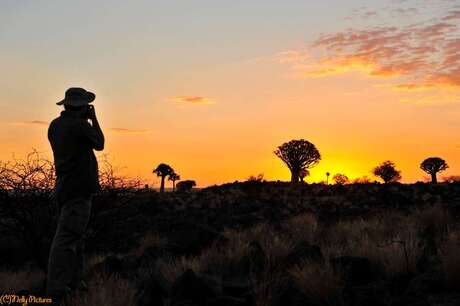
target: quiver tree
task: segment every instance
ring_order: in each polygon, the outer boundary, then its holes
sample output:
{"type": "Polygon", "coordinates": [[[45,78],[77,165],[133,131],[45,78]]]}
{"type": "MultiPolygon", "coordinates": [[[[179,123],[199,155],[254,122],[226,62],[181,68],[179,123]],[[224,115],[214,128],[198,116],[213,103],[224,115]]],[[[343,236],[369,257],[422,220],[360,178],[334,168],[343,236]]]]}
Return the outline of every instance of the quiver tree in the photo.
{"type": "Polygon", "coordinates": [[[301,174],[301,171],[310,169],[314,166],[321,160],[321,156],[315,145],[304,139],[298,140],[292,140],[279,146],[274,152],[287,166],[291,173],[291,182],[298,182],[301,174]]]}
{"type": "Polygon", "coordinates": [[[326,185],[328,185],[329,180],[330,172],[326,172],[326,185]]]}
{"type": "Polygon", "coordinates": [[[164,192],[164,188],[165,180],[166,177],[171,175],[175,171],[169,165],[162,163],[158,165],[156,169],[153,170],[153,174],[154,172],[158,177],[162,177],[161,178],[160,192],[164,192]]]}
{"type": "Polygon", "coordinates": [[[173,193],[175,190],[175,182],[179,180],[180,180],[180,175],[176,174],[178,173],[173,172],[173,173],[169,175],[168,180],[171,181],[172,181],[173,185],[173,193]]]}
{"type": "Polygon", "coordinates": [[[349,178],[346,175],[338,173],[339,174],[335,174],[333,178],[334,182],[338,185],[344,185],[348,183],[349,182],[349,178]]]}
{"type": "Polygon", "coordinates": [[[445,160],[441,158],[437,157],[431,157],[426,159],[420,164],[420,168],[425,172],[430,175],[431,175],[432,183],[437,183],[437,173],[445,170],[449,167],[445,160]]]}
{"type": "Polygon", "coordinates": [[[385,183],[396,182],[400,180],[401,178],[400,171],[397,170],[394,163],[391,161],[384,161],[382,164],[373,169],[373,174],[376,176],[381,178],[385,183]]]}

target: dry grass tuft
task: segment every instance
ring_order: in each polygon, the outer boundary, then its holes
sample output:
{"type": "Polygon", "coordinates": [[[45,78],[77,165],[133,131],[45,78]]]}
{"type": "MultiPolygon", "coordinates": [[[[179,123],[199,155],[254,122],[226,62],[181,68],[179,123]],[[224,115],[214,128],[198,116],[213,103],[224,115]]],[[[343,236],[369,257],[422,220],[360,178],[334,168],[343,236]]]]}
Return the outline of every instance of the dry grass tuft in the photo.
{"type": "Polygon", "coordinates": [[[287,227],[291,236],[294,241],[305,241],[309,243],[314,243],[318,228],[318,222],[313,214],[304,214],[302,215],[296,216],[290,219],[287,223],[287,227]]]}
{"type": "Polygon", "coordinates": [[[42,286],[45,279],[45,274],[40,271],[22,271],[16,272],[4,271],[0,273],[0,293],[9,293],[9,294],[17,292],[21,290],[30,290],[42,286]]]}
{"type": "Polygon", "coordinates": [[[154,232],[150,232],[145,235],[139,242],[139,247],[136,248],[127,253],[130,255],[141,256],[147,248],[154,247],[162,248],[163,247],[167,244],[167,240],[158,233],[154,232]]]}
{"type": "Polygon", "coordinates": [[[430,228],[435,231],[433,232],[439,240],[443,240],[448,234],[449,230],[449,226],[452,222],[452,217],[448,211],[448,210],[438,205],[426,208],[425,208],[416,212],[412,217],[416,227],[418,227],[420,231],[430,228]]]}
{"type": "Polygon", "coordinates": [[[447,241],[442,245],[441,250],[441,258],[449,287],[454,290],[460,290],[460,262],[458,258],[458,254],[460,254],[460,234],[457,233],[456,235],[451,235],[447,241]]]}
{"type": "Polygon", "coordinates": [[[282,271],[278,271],[270,266],[271,263],[269,262],[269,266],[264,269],[261,274],[257,279],[253,276],[252,280],[253,286],[253,292],[255,299],[255,306],[262,306],[273,305],[278,298],[286,284],[287,278],[282,271]]]}
{"type": "Polygon", "coordinates": [[[309,303],[317,305],[337,305],[340,299],[343,285],[339,275],[334,274],[332,267],[328,264],[324,265],[320,265],[306,261],[301,264],[291,269],[289,272],[293,279],[296,285],[304,294],[309,303]]]}
{"type": "Polygon", "coordinates": [[[88,292],[83,294],[79,293],[69,296],[66,300],[65,306],[99,306],[103,305],[118,306],[134,306],[136,301],[135,297],[136,289],[128,280],[113,276],[111,277],[107,277],[103,275],[98,275],[89,281],[88,286],[88,292]]]}

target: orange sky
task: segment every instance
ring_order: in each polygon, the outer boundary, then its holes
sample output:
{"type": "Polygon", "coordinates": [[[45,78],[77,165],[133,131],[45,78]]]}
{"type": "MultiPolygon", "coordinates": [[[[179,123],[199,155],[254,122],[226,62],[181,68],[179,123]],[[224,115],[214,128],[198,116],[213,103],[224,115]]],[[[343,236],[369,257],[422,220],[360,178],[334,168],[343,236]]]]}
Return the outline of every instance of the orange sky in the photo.
{"type": "MultiPolygon", "coordinates": [[[[317,146],[324,159],[311,171],[310,182],[324,180],[326,171],[345,174],[352,178],[371,175],[370,170],[384,160],[391,159],[402,172],[403,182],[414,182],[426,176],[417,166],[428,156],[441,156],[451,167],[440,176],[460,174],[460,67],[459,10],[452,2],[439,0],[425,7],[415,4],[422,1],[408,1],[403,8],[388,0],[393,13],[371,6],[352,10],[344,5],[326,16],[327,6],[292,3],[279,7],[273,4],[262,7],[232,7],[219,19],[198,10],[180,18],[190,18],[187,29],[167,19],[140,17],[122,27],[116,23],[121,18],[139,13],[143,7],[133,7],[108,10],[105,24],[90,16],[86,27],[75,23],[64,24],[65,34],[46,35],[46,25],[40,25],[35,29],[19,28],[13,16],[27,16],[28,7],[9,6],[2,25],[17,26],[0,44],[6,44],[0,62],[9,75],[0,84],[1,125],[0,138],[0,160],[10,159],[14,154],[20,157],[35,148],[49,156],[51,152],[46,137],[47,123],[60,113],[56,104],[68,86],[82,86],[96,93],[95,107],[107,140],[105,152],[115,164],[124,167],[124,174],[143,177],[152,184],[159,184],[150,172],[160,162],[168,163],[185,179],[195,179],[199,186],[241,180],[262,172],[268,180],[289,180],[289,171],[273,153],[277,146],[288,140],[305,138],[317,146]],[[36,31],[37,40],[27,41],[27,31],[36,31]],[[290,20],[276,14],[277,9],[291,16],[290,20]],[[243,19],[241,12],[252,12],[251,19],[243,19]],[[305,18],[305,13],[325,18],[305,18]],[[72,33],[73,40],[59,40],[72,33]],[[92,44],[83,48],[86,38],[92,44]]],[[[45,8],[37,13],[43,18],[54,12],[45,8]]]]}

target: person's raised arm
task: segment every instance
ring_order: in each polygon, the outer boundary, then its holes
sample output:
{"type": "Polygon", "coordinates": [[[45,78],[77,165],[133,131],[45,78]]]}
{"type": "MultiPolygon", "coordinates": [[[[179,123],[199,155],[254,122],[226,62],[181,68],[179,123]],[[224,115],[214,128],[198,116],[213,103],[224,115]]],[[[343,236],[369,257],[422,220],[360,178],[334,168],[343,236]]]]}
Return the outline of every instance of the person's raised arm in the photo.
{"type": "Polygon", "coordinates": [[[88,122],[85,126],[84,131],[85,134],[89,139],[94,150],[101,151],[104,149],[105,138],[98,122],[94,107],[93,105],[88,105],[88,119],[90,119],[92,124],[92,127],[88,122]]]}

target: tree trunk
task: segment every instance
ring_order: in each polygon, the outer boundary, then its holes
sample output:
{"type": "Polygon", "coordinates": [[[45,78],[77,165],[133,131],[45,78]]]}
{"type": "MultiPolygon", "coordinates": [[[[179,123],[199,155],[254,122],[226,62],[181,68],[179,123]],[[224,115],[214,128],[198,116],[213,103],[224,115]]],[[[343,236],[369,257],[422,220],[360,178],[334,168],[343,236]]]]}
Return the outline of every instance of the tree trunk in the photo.
{"type": "Polygon", "coordinates": [[[173,193],[175,190],[175,181],[173,179],[173,193]]]}
{"type": "Polygon", "coordinates": [[[160,192],[163,193],[164,191],[164,186],[165,176],[161,176],[161,181],[160,192]]]}
{"type": "Polygon", "coordinates": [[[436,184],[437,182],[437,177],[436,172],[432,173],[431,172],[432,183],[436,184]]]}
{"type": "Polygon", "coordinates": [[[291,181],[292,183],[296,183],[299,182],[299,171],[296,171],[292,170],[291,173],[291,181]]]}

